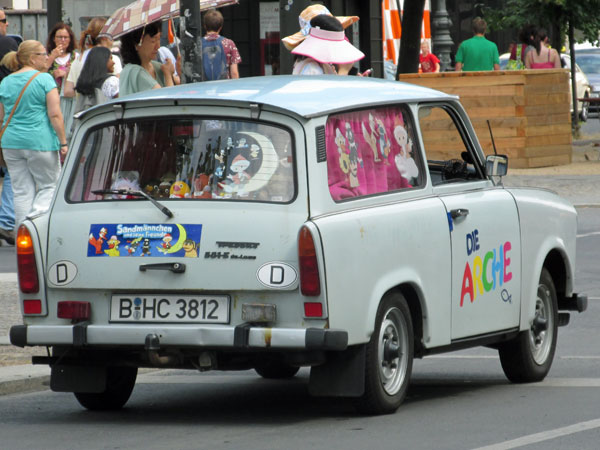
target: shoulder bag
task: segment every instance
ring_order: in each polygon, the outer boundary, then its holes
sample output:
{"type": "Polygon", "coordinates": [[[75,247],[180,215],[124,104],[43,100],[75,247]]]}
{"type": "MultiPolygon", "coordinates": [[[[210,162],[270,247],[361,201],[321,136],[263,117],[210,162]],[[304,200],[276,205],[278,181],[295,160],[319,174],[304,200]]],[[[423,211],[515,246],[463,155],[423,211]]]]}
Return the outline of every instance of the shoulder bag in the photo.
{"type": "MultiPolygon", "coordinates": [[[[38,72],[30,78],[22,89],[19,95],[5,124],[2,128],[0,132],[0,143],[2,137],[8,126],[12,118],[25,91],[29,85],[41,72],[38,72]]],[[[3,157],[1,146],[0,148],[0,166],[7,167],[3,157]]]]}

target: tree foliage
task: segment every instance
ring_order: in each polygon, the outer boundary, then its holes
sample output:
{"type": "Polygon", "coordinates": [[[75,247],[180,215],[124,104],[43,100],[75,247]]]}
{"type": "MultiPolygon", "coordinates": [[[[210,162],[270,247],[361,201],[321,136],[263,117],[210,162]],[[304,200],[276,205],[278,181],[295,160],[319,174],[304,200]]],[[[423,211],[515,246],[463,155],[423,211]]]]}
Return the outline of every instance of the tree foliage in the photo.
{"type": "Polygon", "coordinates": [[[513,29],[520,29],[523,25],[531,23],[551,31],[552,37],[552,45],[556,48],[561,49],[570,23],[579,33],[576,37],[578,41],[587,41],[598,44],[600,27],[600,0],[507,0],[500,10],[494,10],[485,4],[481,4],[490,28],[494,30],[513,29]]]}

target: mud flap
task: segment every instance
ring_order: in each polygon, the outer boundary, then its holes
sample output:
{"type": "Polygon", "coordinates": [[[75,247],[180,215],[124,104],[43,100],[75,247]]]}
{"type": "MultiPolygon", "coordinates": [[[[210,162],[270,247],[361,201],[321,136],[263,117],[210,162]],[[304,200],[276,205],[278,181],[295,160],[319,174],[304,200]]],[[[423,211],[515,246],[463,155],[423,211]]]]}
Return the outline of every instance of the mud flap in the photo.
{"type": "Polygon", "coordinates": [[[106,389],[106,377],[107,371],[106,367],[100,366],[78,366],[54,365],[51,369],[51,375],[50,386],[52,391],[59,392],[96,393],[103,393],[106,389]]]}
{"type": "Polygon", "coordinates": [[[329,352],[327,356],[327,362],[321,365],[312,367],[311,370],[309,384],[309,395],[316,396],[345,397],[360,397],[364,392],[366,345],[351,346],[347,350],[338,352],[329,352]]]}

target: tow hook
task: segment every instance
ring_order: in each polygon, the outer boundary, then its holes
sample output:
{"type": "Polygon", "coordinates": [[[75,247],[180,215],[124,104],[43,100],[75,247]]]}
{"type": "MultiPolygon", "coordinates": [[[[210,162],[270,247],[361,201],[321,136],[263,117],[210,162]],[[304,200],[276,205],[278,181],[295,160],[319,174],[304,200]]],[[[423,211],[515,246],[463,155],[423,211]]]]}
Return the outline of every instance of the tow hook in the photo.
{"type": "Polygon", "coordinates": [[[159,355],[160,346],[160,342],[159,337],[155,334],[148,334],[145,339],[145,349],[147,352],[148,358],[152,365],[157,366],[163,366],[176,365],[180,363],[180,358],[176,355],[159,355]]]}

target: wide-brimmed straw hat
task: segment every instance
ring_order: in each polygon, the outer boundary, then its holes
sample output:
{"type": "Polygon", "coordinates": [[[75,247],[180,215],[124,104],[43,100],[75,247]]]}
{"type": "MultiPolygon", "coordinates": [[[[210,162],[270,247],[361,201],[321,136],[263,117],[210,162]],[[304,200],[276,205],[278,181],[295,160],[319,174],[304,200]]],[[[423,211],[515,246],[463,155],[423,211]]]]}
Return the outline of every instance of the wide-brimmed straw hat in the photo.
{"type": "MultiPolygon", "coordinates": [[[[306,8],[301,12],[299,17],[300,31],[292,35],[286,37],[282,39],[283,44],[288,50],[292,50],[304,40],[308,35],[311,28],[310,21],[316,16],[322,14],[333,16],[330,12],[324,5],[316,4],[317,5],[312,5],[306,8]]],[[[359,20],[359,16],[335,16],[341,23],[344,29],[359,20]]]]}
{"type": "Polygon", "coordinates": [[[315,27],[310,30],[309,34],[291,53],[309,57],[320,63],[345,64],[352,63],[361,59],[366,55],[356,48],[347,40],[343,31],[332,31],[324,30],[315,27]]]}

